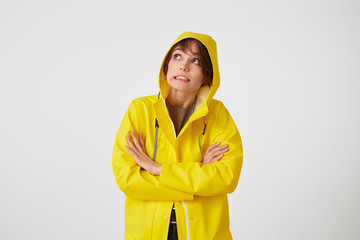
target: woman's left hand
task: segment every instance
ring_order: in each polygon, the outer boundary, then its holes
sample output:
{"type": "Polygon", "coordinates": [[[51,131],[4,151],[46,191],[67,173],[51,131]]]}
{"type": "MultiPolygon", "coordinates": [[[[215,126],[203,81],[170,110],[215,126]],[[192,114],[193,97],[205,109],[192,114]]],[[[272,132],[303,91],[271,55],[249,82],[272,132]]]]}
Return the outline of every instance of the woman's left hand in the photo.
{"type": "Polygon", "coordinates": [[[142,137],[142,133],[140,132],[138,138],[137,136],[134,130],[133,130],[130,137],[130,135],[126,136],[126,139],[129,146],[125,146],[126,150],[130,153],[135,160],[136,163],[141,167],[153,175],[158,176],[160,175],[161,169],[161,165],[155,162],[150,158],[148,156],[145,149],[144,142],[142,137]]]}

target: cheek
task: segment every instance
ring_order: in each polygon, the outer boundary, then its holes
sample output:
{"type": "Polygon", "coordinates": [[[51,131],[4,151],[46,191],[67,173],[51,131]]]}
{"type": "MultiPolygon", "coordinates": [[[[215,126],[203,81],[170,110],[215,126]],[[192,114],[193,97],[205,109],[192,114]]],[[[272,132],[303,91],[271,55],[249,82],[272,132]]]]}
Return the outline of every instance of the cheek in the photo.
{"type": "Polygon", "coordinates": [[[205,79],[201,69],[197,71],[196,74],[196,78],[198,83],[202,84],[204,80],[205,79]]]}
{"type": "Polygon", "coordinates": [[[168,70],[173,69],[176,67],[176,62],[171,59],[168,64],[168,70]]]}
{"type": "Polygon", "coordinates": [[[173,64],[172,66],[171,62],[169,62],[167,68],[166,78],[169,79],[167,78],[173,74],[171,74],[172,72],[173,64]]]}

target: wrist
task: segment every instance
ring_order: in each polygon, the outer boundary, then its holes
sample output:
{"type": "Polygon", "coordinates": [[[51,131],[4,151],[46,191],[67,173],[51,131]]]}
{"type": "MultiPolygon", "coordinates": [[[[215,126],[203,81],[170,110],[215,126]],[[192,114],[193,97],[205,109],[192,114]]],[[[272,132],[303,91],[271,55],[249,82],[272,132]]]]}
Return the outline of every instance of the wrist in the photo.
{"type": "Polygon", "coordinates": [[[160,176],[161,171],[162,167],[161,165],[156,163],[156,164],[153,169],[153,175],[156,176],[160,176]]]}

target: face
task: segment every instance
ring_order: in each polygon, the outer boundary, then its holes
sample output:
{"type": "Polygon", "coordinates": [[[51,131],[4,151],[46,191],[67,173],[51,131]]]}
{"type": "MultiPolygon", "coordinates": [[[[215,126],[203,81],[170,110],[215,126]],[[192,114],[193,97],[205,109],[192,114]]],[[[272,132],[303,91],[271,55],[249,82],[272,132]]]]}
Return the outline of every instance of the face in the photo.
{"type": "Polygon", "coordinates": [[[171,56],[171,58],[168,64],[168,69],[166,77],[169,85],[175,90],[187,92],[191,92],[196,94],[204,82],[205,78],[198,60],[197,51],[198,51],[197,46],[194,42],[190,42],[189,47],[185,52],[179,48],[175,48],[171,56]]]}

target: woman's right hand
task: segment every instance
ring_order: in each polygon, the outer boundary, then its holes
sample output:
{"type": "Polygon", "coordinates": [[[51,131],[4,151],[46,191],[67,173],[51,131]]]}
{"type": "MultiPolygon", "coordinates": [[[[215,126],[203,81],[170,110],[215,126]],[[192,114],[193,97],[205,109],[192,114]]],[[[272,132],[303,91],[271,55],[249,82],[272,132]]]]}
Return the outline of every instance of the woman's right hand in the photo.
{"type": "Polygon", "coordinates": [[[218,142],[208,147],[206,151],[205,155],[203,159],[203,164],[210,164],[220,160],[224,155],[224,153],[228,151],[228,146],[226,145],[221,145],[220,147],[220,142],[218,142]]]}

